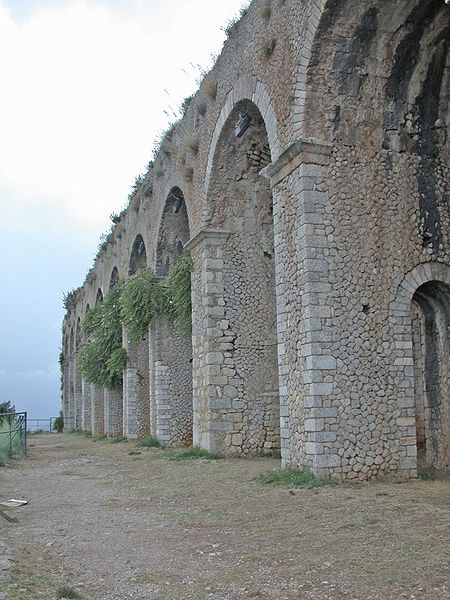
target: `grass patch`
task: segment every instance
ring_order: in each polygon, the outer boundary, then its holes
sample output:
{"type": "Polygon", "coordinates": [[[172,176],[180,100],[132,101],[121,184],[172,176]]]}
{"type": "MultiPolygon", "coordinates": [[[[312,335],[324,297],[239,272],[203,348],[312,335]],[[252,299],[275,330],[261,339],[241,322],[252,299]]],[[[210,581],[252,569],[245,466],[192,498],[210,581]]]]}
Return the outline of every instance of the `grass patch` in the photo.
{"type": "Polygon", "coordinates": [[[166,453],[166,457],[170,460],[175,460],[175,461],[188,459],[186,460],[197,459],[201,458],[204,459],[215,460],[221,458],[219,455],[210,453],[210,452],[197,446],[191,446],[176,452],[170,451],[166,453]]]}
{"type": "Polygon", "coordinates": [[[273,485],[286,486],[292,488],[304,488],[309,489],[321,487],[328,485],[336,485],[336,482],[330,478],[318,478],[308,469],[298,470],[291,467],[287,467],[284,469],[279,468],[270,470],[260,474],[259,479],[263,485],[273,485]]]}
{"type": "Polygon", "coordinates": [[[117,443],[128,442],[128,438],[124,436],[116,438],[115,438],[111,440],[111,443],[117,443]]]}
{"type": "Polygon", "coordinates": [[[97,436],[92,439],[93,442],[102,441],[106,439],[108,435],[104,434],[103,435],[97,436]]]}
{"type": "Polygon", "coordinates": [[[152,447],[161,448],[161,444],[159,441],[156,437],[152,435],[149,435],[144,438],[140,440],[136,443],[136,447],[152,447]]]}
{"type": "Polygon", "coordinates": [[[203,85],[203,86],[205,93],[209,99],[213,102],[215,101],[217,94],[217,84],[216,80],[211,77],[213,76],[209,76],[204,80],[203,85]]]}
{"type": "Polygon", "coordinates": [[[78,593],[77,591],[72,588],[66,586],[62,586],[57,589],[56,596],[57,599],[63,599],[63,598],[72,600],[73,599],[80,599],[81,597],[78,593]]]}

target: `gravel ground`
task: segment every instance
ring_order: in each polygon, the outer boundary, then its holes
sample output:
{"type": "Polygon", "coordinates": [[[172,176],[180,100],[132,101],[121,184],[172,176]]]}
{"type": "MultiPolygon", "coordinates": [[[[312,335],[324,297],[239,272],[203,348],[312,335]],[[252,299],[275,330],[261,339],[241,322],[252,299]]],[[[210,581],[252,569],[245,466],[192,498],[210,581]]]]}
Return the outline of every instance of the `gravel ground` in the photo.
{"type": "Polygon", "coordinates": [[[0,555],[8,556],[10,581],[0,581],[0,598],[27,600],[58,598],[64,585],[85,600],[159,599],[236,600],[241,598],[319,600],[396,600],[400,599],[447,600],[449,596],[448,550],[449,484],[444,481],[413,481],[401,484],[384,481],[355,486],[340,486],[293,490],[262,485],[257,478],[261,472],[279,465],[277,460],[265,458],[208,461],[200,460],[169,461],[163,451],[136,447],[130,442],[97,441],[75,434],[48,434],[31,436],[28,457],[12,461],[0,471],[0,501],[15,497],[29,500],[25,507],[4,509],[19,522],[10,523],[0,517],[0,555]]]}

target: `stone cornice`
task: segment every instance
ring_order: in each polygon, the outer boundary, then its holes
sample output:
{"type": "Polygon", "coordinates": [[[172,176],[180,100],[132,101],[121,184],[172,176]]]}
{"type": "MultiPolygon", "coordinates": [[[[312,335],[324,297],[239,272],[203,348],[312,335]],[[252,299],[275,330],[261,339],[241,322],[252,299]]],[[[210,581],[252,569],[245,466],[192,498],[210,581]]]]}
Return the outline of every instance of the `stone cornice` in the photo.
{"type": "Polygon", "coordinates": [[[217,230],[213,229],[201,228],[184,246],[184,250],[189,252],[193,249],[200,243],[206,239],[210,245],[219,245],[223,243],[229,236],[231,232],[227,230],[217,230]]]}
{"type": "Polygon", "coordinates": [[[260,171],[260,174],[269,179],[272,186],[277,184],[302,164],[309,164],[324,165],[328,164],[332,149],[332,144],[327,142],[311,139],[300,138],[285,149],[277,159],[260,171]]]}

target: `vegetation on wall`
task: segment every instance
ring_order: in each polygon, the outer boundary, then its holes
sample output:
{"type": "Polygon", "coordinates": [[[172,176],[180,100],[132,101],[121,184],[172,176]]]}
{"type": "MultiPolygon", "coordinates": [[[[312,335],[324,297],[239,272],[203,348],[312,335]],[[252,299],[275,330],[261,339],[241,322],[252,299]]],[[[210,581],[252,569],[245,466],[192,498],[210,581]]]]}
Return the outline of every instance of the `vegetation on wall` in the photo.
{"type": "Polygon", "coordinates": [[[166,312],[167,316],[172,317],[183,333],[190,335],[192,328],[191,278],[191,274],[193,266],[191,257],[187,254],[183,254],[178,260],[175,266],[172,268],[164,282],[166,298],[166,312]]]}
{"type": "Polygon", "coordinates": [[[138,345],[147,334],[149,327],[158,315],[174,321],[185,335],[189,335],[192,329],[191,306],[191,281],[192,261],[189,255],[182,255],[164,280],[158,281],[151,269],[142,268],[124,283],[117,283],[105,296],[103,302],[88,311],[82,325],[82,330],[87,342],[80,351],[79,355],[81,375],[85,381],[109,388],[122,385],[123,372],[127,362],[127,352],[122,346],[122,326],[126,327],[131,343],[138,345]]]}
{"type": "Polygon", "coordinates": [[[103,302],[88,311],[82,325],[82,329],[88,341],[79,353],[80,367],[81,374],[85,381],[109,388],[113,388],[122,384],[123,370],[126,364],[126,355],[116,353],[122,349],[122,326],[120,320],[120,310],[119,301],[124,284],[118,283],[105,295],[103,302]]]}
{"type": "Polygon", "coordinates": [[[74,308],[77,294],[80,288],[75,288],[70,291],[64,294],[63,297],[63,304],[64,308],[68,311],[74,308]]]}
{"type": "Polygon", "coordinates": [[[121,321],[127,329],[130,341],[137,345],[147,334],[149,325],[153,322],[157,315],[162,310],[164,300],[161,288],[152,270],[148,268],[143,268],[138,271],[126,281],[122,295],[120,299],[120,315],[121,321]]]}
{"type": "Polygon", "coordinates": [[[150,268],[143,268],[127,280],[120,301],[120,315],[122,324],[127,328],[131,343],[138,344],[147,334],[149,326],[153,323],[157,315],[161,315],[175,322],[185,334],[190,334],[192,326],[191,317],[191,281],[190,276],[192,269],[192,261],[189,255],[182,255],[164,280],[158,281],[150,268]]]}

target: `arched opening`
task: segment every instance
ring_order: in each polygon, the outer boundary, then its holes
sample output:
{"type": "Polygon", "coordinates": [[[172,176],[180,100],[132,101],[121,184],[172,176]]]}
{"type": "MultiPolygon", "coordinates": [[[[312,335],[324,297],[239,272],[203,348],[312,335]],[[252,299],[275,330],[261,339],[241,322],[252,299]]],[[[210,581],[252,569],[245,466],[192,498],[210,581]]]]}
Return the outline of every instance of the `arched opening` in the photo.
{"type": "Polygon", "coordinates": [[[147,261],[145,244],[143,240],[142,235],[138,234],[135,239],[132,249],[130,257],[128,273],[129,277],[138,271],[138,270],[147,266],[147,261]]]}
{"type": "Polygon", "coordinates": [[[76,331],[76,350],[78,351],[80,348],[82,340],[81,324],[81,320],[79,316],[77,320],[76,331]]]}
{"type": "MultiPolygon", "coordinates": [[[[149,358],[148,335],[137,345],[132,344],[128,339],[128,335],[124,335],[124,345],[127,351],[128,361],[123,382],[123,423],[124,435],[131,438],[142,438],[150,433],[150,421],[149,358]]],[[[142,235],[138,234],[135,239],[131,250],[128,268],[128,273],[130,277],[143,268],[147,267],[146,247],[142,235]]]]}
{"type": "MultiPolygon", "coordinates": [[[[158,317],[152,327],[150,343],[151,426],[153,431],[164,444],[171,446],[188,445],[192,443],[192,338],[183,333],[177,325],[163,317],[158,317]]],[[[164,278],[176,264],[183,251],[184,244],[189,240],[189,224],[184,196],[180,188],[174,186],[168,195],[161,219],[157,247],[155,275],[160,279],[164,278]]]]}
{"type": "MultiPolygon", "coordinates": [[[[84,431],[92,431],[91,412],[91,384],[86,382],[82,377],[81,382],[82,408],[81,426],[84,431]]],[[[90,306],[88,302],[85,309],[84,318],[86,315],[90,309],[90,306]]]]}
{"type": "Polygon", "coordinates": [[[69,420],[69,350],[70,346],[69,335],[67,329],[67,324],[64,325],[63,348],[62,380],[62,392],[63,408],[64,428],[66,429],[70,427],[69,420]]]}
{"type": "Polygon", "coordinates": [[[112,289],[119,281],[119,272],[117,267],[115,266],[112,271],[111,274],[109,286],[109,289],[112,289]]]}
{"type": "Polygon", "coordinates": [[[450,287],[440,281],[430,281],[420,286],[412,297],[412,327],[414,378],[414,391],[418,464],[418,470],[433,469],[448,471],[450,467],[450,435],[449,431],[450,389],[449,339],[450,327],[450,287]]]}
{"type": "Polygon", "coordinates": [[[183,252],[183,247],[189,238],[189,226],[186,205],[184,200],[184,196],[180,188],[174,186],[171,190],[167,198],[161,221],[158,239],[156,261],[155,273],[157,277],[161,278],[165,277],[176,263],[179,257],[183,252]]]}
{"type": "MultiPolygon", "coordinates": [[[[105,433],[110,437],[121,437],[123,434],[123,384],[122,386],[111,388],[105,388],[104,393],[104,413],[105,433]]],[[[113,289],[120,281],[118,268],[115,265],[111,273],[109,285],[109,290],[113,289]]]]}
{"type": "Polygon", "coordinates": [[[101,289],[102,288],[98,288],[96,296],[96,305],[97,305],[102,302],[103,302],[103,293],[101,289]]]}
{"type": "Polygon", "coordinates": [[[74,381],[74,364],[75,342],[75,335],[74,328],[75,327],[71,326],[70,331],[69,345],[68,366],[68,384],[67,388],[68,398],[68,428],[73,429],[75,425],[75,409],[74,388],[75,390],[74,381]]]}
{"type": "Polygon", "coordinates": [[[81,320],[78,316],[75,333],[75,347],[76,353],[74,365],[74,401],[75,405],[74,412],[74,418],[75,420],[74,425],[75,429],[80,429],[82,426],[82,380],[78,362],[78,354],[81,348],[82,339],[81,324],[81,320]]]}
{"type": "Polygon", "coordinates": [[[274,246],[272,194],[268,181],[259,172],[272,161],[265,123],[257,107],[249,101],[245,100],[236,104],[224,126],[216,147],[208,192],[209,210],[209,224],[213,229],[231,232],[222,248],[223,258],[224,320],[218,327],[223,327],[223,367],[221,371],[224,384],[219,392],[222,396],[216,404],[225,406],[221,418],[226,421],[227,434],[223,438],[223,451],[231,453],[271,452],[280,447],[278,376],[276,320],[274,246]]]}

